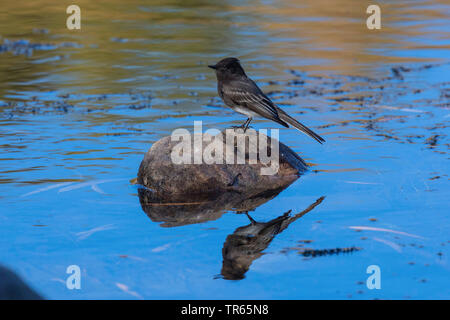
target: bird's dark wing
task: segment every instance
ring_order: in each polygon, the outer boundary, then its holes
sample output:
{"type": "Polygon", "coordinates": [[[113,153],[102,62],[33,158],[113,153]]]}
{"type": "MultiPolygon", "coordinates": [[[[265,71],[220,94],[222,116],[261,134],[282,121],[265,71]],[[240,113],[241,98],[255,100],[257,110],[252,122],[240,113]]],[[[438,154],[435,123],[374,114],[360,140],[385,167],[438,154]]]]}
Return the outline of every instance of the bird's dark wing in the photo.
{"type": "Polygon", "coordinates": [[[274,104],[257,86],[252,80],[248,78],[244,80],[235,80],[223,85],[222,89],[224,97],[230,100],[234,105],[248,108],[249,110],[266,118],[277,122],[288,128],[288,125],[282,121],[279,117],[277,108],[274,104]]]}
{"type": "Polygon", "coordinates": [[[278,123],[286,127],[292,126],[311,137],[322,144],[325,140],[313,131],[290,116],[280,108],[275,105],[259,88],[251,79],[246,78],[244,79],[234,80],[227,83],[223,83],[221,96],[227,104],[243,107],[253,112],[278,123]]]}

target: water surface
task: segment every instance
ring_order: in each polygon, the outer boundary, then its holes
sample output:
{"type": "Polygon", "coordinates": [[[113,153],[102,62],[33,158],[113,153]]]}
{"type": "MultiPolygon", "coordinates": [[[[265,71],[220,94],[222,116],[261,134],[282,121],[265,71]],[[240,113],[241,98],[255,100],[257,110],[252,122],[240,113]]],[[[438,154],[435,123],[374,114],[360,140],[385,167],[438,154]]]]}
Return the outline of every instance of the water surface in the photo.
{"type": "MultiPolygon", "coordinates": [[[[41,1],[5,2],[0,10],[0,234],[0,262],[12,268],[49,299],[242,299],[284,299],[317,298],[360,299],[449,298],[449,271],[448,136],[450,84],[450,48],[449,7],[446,1],[422,1],[382,2],[382,30],[368,31],[365,25],[367,1],[247,1],[109,1],[107,6],[101,2],[77,1],[82,11],[82,30],[67,31],[65,9],[70,2],[41,1]],[[224,257],[224,249],[239,240],[239,230],[251,222],[247,216],[228,209],[215,211],[214,217],[194,223],[167,223],[150,219],[141,206],[137,187],[132,183],[144,154],[154,142],[181,127],[193,130],[193,120],[202,120],[205,128],[224,128],[241,123],[246,119],[225,108],[217,96],[214,74],[205,66],[227,56],[239,57],[248,73],[286,111],[321,134],[327,141],[323,146],[292,129],[280,128],[280,138],[311,165],[310,171],[272,199],[262,202],[249,216],[258,222],[270,222],[290,210],[293,217],[312,205],[312,209],[264,242],[250,255],[235,253],[245,267],[240,270],[224,257]],[[68,290],[65,285],[67,266],[77,264],[82,270],[82,290],[68,290]],[[382,290],[369,290],[366,286],[368,265],[381,266],[382,290]]],[[[253,122],[254,129],[278,127],[262,119],[253,122]]]]}

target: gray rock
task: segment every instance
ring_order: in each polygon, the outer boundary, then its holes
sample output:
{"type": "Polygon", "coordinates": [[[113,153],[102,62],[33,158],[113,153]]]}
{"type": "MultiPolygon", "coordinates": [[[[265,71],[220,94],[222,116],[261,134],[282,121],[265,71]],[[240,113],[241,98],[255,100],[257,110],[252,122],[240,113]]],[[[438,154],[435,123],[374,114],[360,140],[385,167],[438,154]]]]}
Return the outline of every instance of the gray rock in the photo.
{"type": "MultiPolygon", "coordinates": [[[[238,165],[235,160],[232,164],[224,163],[206,164],[201,158],[211,146],[205,137],[196,144],[193,138],[185,143],[186,148],[180,150],[180,144],[182,140],[172,141],[171,136],[165,137],[154,143],[143,159],[139,168],[137,181],[141,185],[151,190],[157,198],[180,201],[192,199],[194,195],[204,197],[213,198],[230,191],[245,194],[246,198],[271,190],[281,190],[297,179],[307,168],[306,163],[294,152],[283,144],[251,129],[244,132],[240,129],[228,129],[217,135],[213,136],[206,134],[202,135],[212,141],[216,141],[217,146],[222,145],[222,160],[231,155],[237,159],[238,155],[244,163],[238,165]],[[234,140],[230,143],[224,138],[226,133],[235,134],[240,139],[246,139],[245,148],[234,140]],[[173,162],[174,156],[179,157],[186,157],[184,163],[178,164],[173,162]],[[273,174],[263,174],[264,170],[269,171],[278,165],[278,170],[273,170],[273,174]],[[279,152],[279,161],[274,160],[278,148],[279,152]],[[199,155],[200,159],[200,164],[193,163],[199,155]],[[270,157],[275,161],[270,162],[266,161],[270,157]],[[264,142],[268,146],[265,150],[264,142]],[[256,159],[252,164],[251,159],[256,159]]],[[[220,147],[214,152],[208,152],[214,156],[220,156],[220,147]]]]}

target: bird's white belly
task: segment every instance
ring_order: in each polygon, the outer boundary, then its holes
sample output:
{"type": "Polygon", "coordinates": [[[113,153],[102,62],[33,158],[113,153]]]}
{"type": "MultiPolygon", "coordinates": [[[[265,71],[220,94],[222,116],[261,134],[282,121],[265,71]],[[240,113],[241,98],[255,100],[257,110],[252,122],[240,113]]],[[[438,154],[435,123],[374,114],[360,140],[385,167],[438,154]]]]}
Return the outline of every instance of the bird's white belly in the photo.
{"type": "Polygon", "coordinates": [[[233,106],[232,109],[237,112],[245,115],[249,118],[257,117],[258,115],[258,114],[250,110],[251,109],[244,108],[237,106],[233,106]]]}

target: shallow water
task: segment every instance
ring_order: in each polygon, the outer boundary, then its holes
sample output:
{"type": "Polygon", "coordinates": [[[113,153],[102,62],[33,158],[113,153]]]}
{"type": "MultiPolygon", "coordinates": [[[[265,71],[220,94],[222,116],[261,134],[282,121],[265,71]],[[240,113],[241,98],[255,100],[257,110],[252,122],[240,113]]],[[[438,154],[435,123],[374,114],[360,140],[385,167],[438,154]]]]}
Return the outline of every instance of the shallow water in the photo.
{"type": "MultiPolygon", "coordinates": [[[[70,31],[65,28],[66,5],[42,0],[19,4],[10,2],[0,8],[0,138],[0,262],[14,269],[45,297],[56,299],[198,299],[267,299],[330,298],[355,299],[450,298],[448,174],[450,86],[450,8],[445,1],[413,1],[382,5],[382,30],[370,32],[365,26],[367,2],[355,1],[307,1],[300,5],[293,1],[229,1],[218,4],[212,1],[108,1],[109,5],[78,0],[82,13],[82,30],[70,31]],[[233,273],[237,281],[223,269],[223,246],[229,247],[236,229],[250,224],[246,215],[219,211],[209,220],[174,227],[149,219],[141,207],[137,187],[132,183],[144,154],[154,142],[181,127],[192,129],[194,119],[203,121],[204,128],[222,128],[242,123],[245,119],[225,108],[217,96],[215,76],[206,66],[226,56],[239,56],[246,70],[280,106],[328,140],[323,146],[294,130],[280,128],[280,140],[297,152],[311,165],[311,170],[275,197],[248,214],[257,221],[267,222],[292,209],[293,216],[325,196],[317,206],[283,230],[251,257],[243,255],[250,269],[233,273]],[[66,289],[66,267],[75,264],[82,269],[82,290],[66,289]],[[369,290],[366,285],[368,265],[378,265],[381,270],[381,290],[369,290]]],[[[269,121],[259,120],[253,122],[254,129],[273,127],[269,121]]]]}

